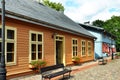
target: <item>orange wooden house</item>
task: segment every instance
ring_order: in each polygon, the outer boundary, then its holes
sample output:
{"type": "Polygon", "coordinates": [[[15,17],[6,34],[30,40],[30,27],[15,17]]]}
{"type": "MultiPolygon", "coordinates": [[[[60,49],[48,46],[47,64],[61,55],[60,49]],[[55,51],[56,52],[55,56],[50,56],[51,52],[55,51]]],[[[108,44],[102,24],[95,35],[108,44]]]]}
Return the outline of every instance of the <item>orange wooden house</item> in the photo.
{"type": "MultiPolygon", "coordinates": [[[[94,60],[94,41],[95,37],[83,28],[76,23],[60,12],[58,12],[40,3],[38,3],[32,0],[6,0],[6,18],[5,16],[6,23],[5,48],[5,59],[7,72],[7,76],[8,78],[17,76],[18,75],[23,75],[32,72],[32,71],[28,66],[31,61],[36,60],[44,60],[47,62],[47,66],[55,64],[64,63],[64,65],[67,65],[72,64],[72,57],[77,56],[80,58],[80,62],[84,62],[94,60]]],[[[0,33],[0,45],[1,43],[1,32],[0,33]]],[[[0,14],[1,12],[1,3],[0,5],[0,14]]],[[[0,26],[0,31],[1,31],[1,27],[0,26]]],[[[0,51],[1,53],[1,48],[0,51]]]]}

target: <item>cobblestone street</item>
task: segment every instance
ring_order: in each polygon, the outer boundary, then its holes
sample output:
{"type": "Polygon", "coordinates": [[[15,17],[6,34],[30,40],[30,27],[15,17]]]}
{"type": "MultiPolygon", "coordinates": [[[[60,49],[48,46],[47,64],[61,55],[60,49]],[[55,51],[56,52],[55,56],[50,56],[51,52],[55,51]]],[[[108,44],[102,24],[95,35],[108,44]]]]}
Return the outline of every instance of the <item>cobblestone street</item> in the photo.
{"type": "Polygon", "coordinates": [[[120,59],[115,59],[117,60],[114,60],[105,65],[98,65],[89,69],[84,70],[77,73],[73,74],[73,78],[69,79],[72,80],[120,80],[120,59]]]}
{"type": "MultiPolygon", "coordinates": [[[[114,60],[109,62],[105,65],[96,65],[92,67],[82,70],[76,69],[76,71],[73,71],[73,72],[70,79],[63,79],[66,80],[120,80],[120,59],[116,59],[114,60]]],[[[12,80],[40,80],[41,78],[41,76],[39,75],[33,75],[35,76],[23,77],[25,78],[21,77],[23,78],[11,79],[12,80]]],[[[59,78],[61,77],[58,78],[59,77],[51,79],[52,80],[64,80],[59,78]]],[[[78,67],[79,69],[79,66],[78,67]]]]}

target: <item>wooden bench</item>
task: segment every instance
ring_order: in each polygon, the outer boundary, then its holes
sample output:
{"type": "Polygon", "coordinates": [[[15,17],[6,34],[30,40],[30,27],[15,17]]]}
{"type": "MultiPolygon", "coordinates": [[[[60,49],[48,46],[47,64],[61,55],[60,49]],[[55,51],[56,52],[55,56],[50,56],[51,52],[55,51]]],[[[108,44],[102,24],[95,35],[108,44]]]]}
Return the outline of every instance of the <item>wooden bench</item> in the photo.
{"type": "Polygon", "coordinates": [[[99,57],[98,60],[98,64],[104,64],[102,65],[107,64],[107,59],[103,57],[99,57]]]}
{"type": "Polygon", "coordinates": [[[69,73],[69,77],[70,79],[71,68],[70,67],[66,67],[62,64],[57,64],[59,65],[54,65],[46,67],[41,68],[40,70],[41,76],[42,74],[42,79],[49,79],[49,80],[54,77],[61,75],[63,75],[63,79],[64,78],[64,74],[69,73]]]}

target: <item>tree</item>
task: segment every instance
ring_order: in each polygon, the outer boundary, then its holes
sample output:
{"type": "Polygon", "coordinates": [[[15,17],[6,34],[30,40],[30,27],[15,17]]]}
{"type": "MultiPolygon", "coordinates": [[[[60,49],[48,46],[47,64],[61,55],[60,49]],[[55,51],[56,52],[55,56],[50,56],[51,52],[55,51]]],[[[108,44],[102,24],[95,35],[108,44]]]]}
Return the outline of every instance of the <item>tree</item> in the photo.
{"type": "Polygon", "coordinates": [[[43,4],[52,8],[58,11],[60,11],[64,12],[64,8],[61,3],[51,2],[48,0],[43,0],[43,4]]]}
{"type": "Polygon", "coordinates": [[[100,27],[103,27],[104,23],[104,21],[98,19],[98,20],[93,21],[92,24],[92,25],[100,27]]]}
{"type": "Polygon", "coordinates": [[[120,31],[119,33],[120,29],[120,16],[112,16],[111,19],[105,21],[104,26],[103,26],[105,30],[106,30],[116,36],[116,41],[117,51],[120,51],[120,31]]]}
{"type": "Polygon", "coordinates": [[[112,34],[116,36],[115,42],[116,40],[116,45],[117,51],[120,51],[120,32],[117,31],[120,31],[120,16],[112,16],[111,19],[105,20],[107,21],[97,20],[96,20],[91,23],[95,26],[102,27],[107,31],[112,34]]]}

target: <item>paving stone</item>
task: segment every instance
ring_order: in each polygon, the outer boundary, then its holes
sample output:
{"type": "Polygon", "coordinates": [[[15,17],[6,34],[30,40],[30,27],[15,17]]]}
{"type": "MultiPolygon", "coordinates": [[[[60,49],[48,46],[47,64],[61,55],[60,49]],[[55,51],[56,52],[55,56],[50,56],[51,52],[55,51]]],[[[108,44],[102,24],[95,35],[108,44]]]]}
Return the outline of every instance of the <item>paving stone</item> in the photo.
{"type": "MultiPolygon", "coordinates": [[[[74,74],[73,72],[72,75],[70,79],[67,78],[63,80],[119,80],[120,80],[120,59],[116,59],[114,60],[109,62],[105,65],[99,65],[93,66],[89,68],[82,70],[79,68],[84,67],[88,65],[92,65],[94,63],[98,64],[96,63],[98,62],[92,62],[77,66],[72,66],[72,69],[76,69],[75,73],[73,70],[74,74]]],[[[10,79],[13,80],[42,80],[40,75],[32,75],[34,76],[20,77],[22,78],[10,79]]],[[[50,79],[53,80],[62,80],[61,78],[52,78],[54,79],[50,79]]]]}

